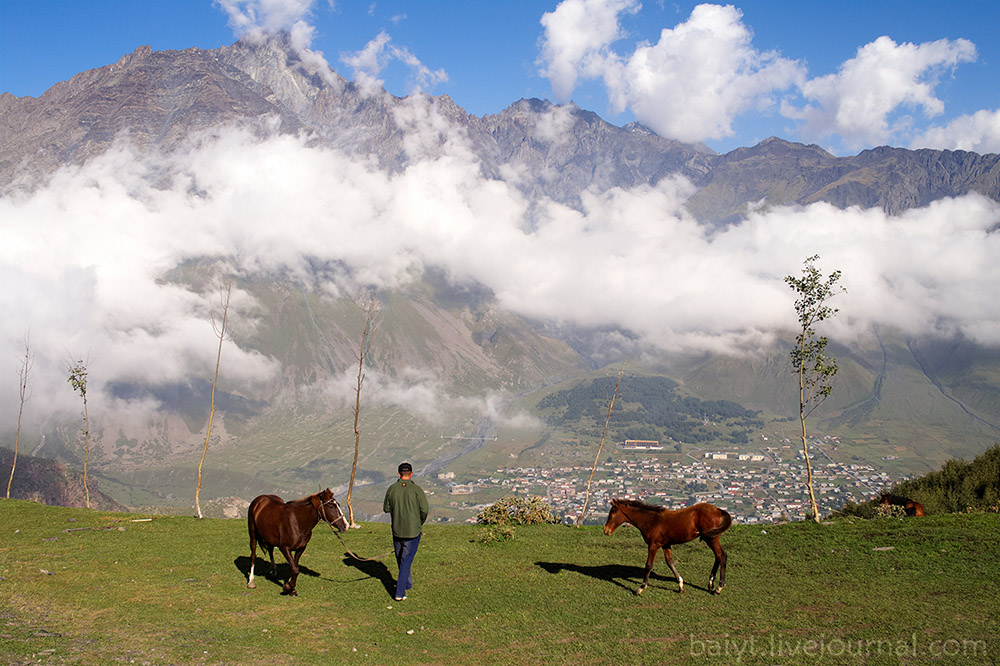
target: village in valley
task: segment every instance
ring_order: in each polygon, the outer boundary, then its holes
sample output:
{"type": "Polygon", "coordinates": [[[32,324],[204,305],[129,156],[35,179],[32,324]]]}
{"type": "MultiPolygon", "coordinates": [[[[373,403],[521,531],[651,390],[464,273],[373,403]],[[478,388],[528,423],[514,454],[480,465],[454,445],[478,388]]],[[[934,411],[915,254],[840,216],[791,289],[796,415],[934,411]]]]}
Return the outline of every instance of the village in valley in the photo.
{"type": "MultiPolygon", "coordinates": [[[[764,438],[758,451],[744,452],[710,449],[680,454],[653,441],[626,440],[618,443],[596,464],[585,522],[604,522],[603,511],[612,498],[633,498],[677,509],[698,502],[709,502],[727,510],[738,523],[767,523],[803,519],[809,512],[806,463],[800,446],[786,439],[773,443],[764,438]]],[[[497,468],[493,474],[472,480],[457,479],[453,472],[439,473],[437,481],[448,486],[450,507],[464,512],[481,509],[491,503],[480,498],[507,495],[542,497],[564,522],[575,522],[583,509],[592,468],[587,465],[543,467],[506,466],[497,468]]],[[[865,501],[900,480],[868,463],[836,461],[826,453],[840,446],[835,436],[825,436],[809,442],[816,500],[823,517],[851,502],[865,501]]]]}

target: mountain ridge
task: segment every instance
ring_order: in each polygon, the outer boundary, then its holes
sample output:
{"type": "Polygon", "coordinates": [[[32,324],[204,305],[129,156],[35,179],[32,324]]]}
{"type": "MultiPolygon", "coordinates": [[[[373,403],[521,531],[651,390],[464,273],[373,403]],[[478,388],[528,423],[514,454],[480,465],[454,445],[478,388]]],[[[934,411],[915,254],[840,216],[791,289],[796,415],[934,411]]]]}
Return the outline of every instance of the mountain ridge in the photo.
{"type": "MultiPolygon", "coordinates": [[[[484,175],[495,178],[511,165],[537,172],[540,165],[549,165],[554,176],[525,187],[561,202],[575,202],[585,188],[631,187],[654,183],[671,174],[682,174],[698,187],[689,207],[705,222],[730,222],[763,198],[775,205],[827,202],[839,207],[879,207],[892,215],[938,198],[976,192],[1000,201],[1000,155],[878,147],[847,157],[832,156],[822,148],[789,142],[775,137],[719,155],[703,147],[660,137],[645,128],[637,133],[635,123],[620,128],[575,105],[557,106],[543,100],[519,100],[500,112],[479,117],[466,113],[447,96],[429,98],[439,113],[465,132],[479,155],[484,175]],[[546,145],[530,138],[541,121],[558,112],[573,141],[546,145]],[[789,188],[790,170],[800,172],[789,188]]],[[[383,168],[397,170],[407,163],[400,130],[385,121],[405,98],[364,92],[332,70],[310,74],[284,39],[276,38],[260,44],[242,41],[212,50],[153,51],[149,46],[142,46],[113,64],[81,73],[52,86],[38,98],[0,96],[0,192],[26,170],[38,178],[66,163],[79,163],[107,149],[120,132],[128,130],[131,142],[146,150],[155,145],[168,150],[193,131],[226,122],[273,116],[279,120],[278,132],[308,132],[316,141],[359,155],[376,154],[383,168]]]]}

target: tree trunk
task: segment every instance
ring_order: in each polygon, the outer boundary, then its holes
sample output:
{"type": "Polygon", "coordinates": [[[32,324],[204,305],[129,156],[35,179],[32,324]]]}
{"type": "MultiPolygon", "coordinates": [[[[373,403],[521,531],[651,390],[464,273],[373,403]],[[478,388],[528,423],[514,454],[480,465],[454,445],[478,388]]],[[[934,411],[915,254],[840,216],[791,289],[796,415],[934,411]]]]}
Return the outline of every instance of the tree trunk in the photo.
{"type": "Polygon", "coordinates": [[[83,470],[83,481],[85,492],[85,504],[86,508],[90,509],[90,501],[88,481],[89,447],[89,420],[86,397],[84,396],[83,400],[84,406],[85,430],[85,458],[83,470]]]}
{"type": "Polygon", "coordinates": [[[210,411],[205,441],[201,458],[198,468],[198,478],[195,499],[197,516],[200,520],[203,516],[200,505],[200,493],[202,482],[202,469],[206,456],[214,418],[215,406],[215,394],[221,359],[221,355],[227,323],[232,282],[227,285],[227,292],[223,310],[223,318],[221,328],[217,333],[219,340],[217,359],[211,392],[210,411]]]}
{"type": "Polygon", "coordinates": [[[807,486],[809,494],[811,508],[814,521],[820,523],[818,508],[814,493],[812,468],[808,448],[805,408],[805,395],[804,364],[800,364],[799,379],[800,401],[800,413],[801,435],[804,456],[807,469],[807,486]]]}
{"type": "Polygon", "coordinates": [[[606,438],[609,423],[615,401],[619,391],[623,374],[628,358],[625,359],[619,372],[618,377],[613,394],[610,400],[601,440],[589,478],[586,492],[584,505],[576,521],[577,527],[580,527],[586,514],[591,492],[592,482],[596,469],[606,438]]]}
{"type": "Polygon", "coordinates": [[[356,403],[353,411],[354,417],[354,429],[355,439],[354,454],[347,496],[349,527],[355,527],[352,497],[359,454],[360,434],[359,423],[361,391],[365,377],[364,372],[364,361],[368,351],[374,318],[377,312],[377,307],[374,297],[365,304],[365,311],[366,317],[362,335],[360,350],[358,357],[359,362],[356,389],[356,403]]]}
{"type": "Polygon", "coordinates": [[[19,391],[20,403],[18,415],[13,456],[12,467],[6,490],[6,498],[9,499],[12,482],[16,467],[18,454],[19,440],[23,410],[24,405],[27,398],[27,381],[28,373],[31,365],[30,348],[26,335],[26,354],[19,373],[19,391]]]}

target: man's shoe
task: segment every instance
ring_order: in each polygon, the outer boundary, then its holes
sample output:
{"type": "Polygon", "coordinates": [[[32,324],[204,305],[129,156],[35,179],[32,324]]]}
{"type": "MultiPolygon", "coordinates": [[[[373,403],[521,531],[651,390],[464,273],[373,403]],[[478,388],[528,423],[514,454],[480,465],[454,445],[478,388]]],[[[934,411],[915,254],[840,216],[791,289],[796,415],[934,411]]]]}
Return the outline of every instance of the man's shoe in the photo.
{"type": "Polygon", "coordinates": [[[401,601],[406,599],[407,598],[405,595],[401,597],[395,597],[396,602],[397,601],[401,601]]]}

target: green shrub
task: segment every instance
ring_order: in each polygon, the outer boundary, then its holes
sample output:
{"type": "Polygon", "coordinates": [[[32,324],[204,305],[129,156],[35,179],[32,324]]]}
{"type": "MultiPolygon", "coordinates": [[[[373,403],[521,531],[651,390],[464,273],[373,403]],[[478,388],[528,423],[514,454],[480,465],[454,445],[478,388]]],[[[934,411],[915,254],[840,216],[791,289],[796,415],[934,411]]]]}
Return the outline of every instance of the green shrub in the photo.
{"type": "Polygon", "coordinates": [[[492,505],[482,510],[477,516],[477,523],[484,525],[525,525],[555,523],[561,522],[552,512],[550,507],[541,497],[533,496],[529,498],[513,497],[508,496],[500,499],[492,505]]]}
{"type": "Polygon", "coordinates": [[[833,512],[829,517],[831,518],[854,517],[865,519],[871,519],[876,517],[876,503],[869,501],[858,503],[848,502],[838,511],[833,512]]]}
{"type": "Polygon", "coordinates": [[[906,517],[906,512],[903,506],[888,504],[887,505],[879,504],[875,506],[875,517],[893,517],[902,518],[906,517]]]}
{"type": "Polygon", "coordinates": [[[514,538],[514,528],[508,524],[493,524],[485,526],[480,532],[479,542],[486,544],[504,543],[514,538]]]}

